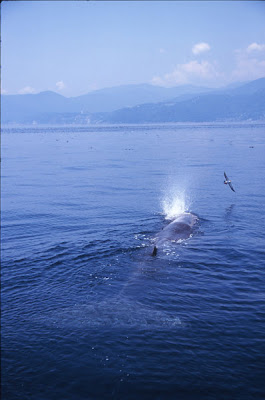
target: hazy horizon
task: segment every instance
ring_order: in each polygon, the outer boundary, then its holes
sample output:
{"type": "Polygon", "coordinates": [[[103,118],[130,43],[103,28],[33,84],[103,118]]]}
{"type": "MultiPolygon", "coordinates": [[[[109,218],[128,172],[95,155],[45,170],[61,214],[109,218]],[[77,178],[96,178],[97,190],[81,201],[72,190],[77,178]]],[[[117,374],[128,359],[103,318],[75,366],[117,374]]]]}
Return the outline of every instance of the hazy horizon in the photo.
{"type": "MultiPolygon", "coordinates": [[[[134,87],[147,86],[156,87],[160,87],[164,89],[168,89],[186,87],[193,87],[216,90],[229,87],[234,87],[240,86],[246,84],[250,82],[249,80],[246,81],[238,82],[234,82],[230,84],[225,84],[220,86],[216,85],[217,86],[207,86],[192,84],[187,84],[179,85],[177,84],[169,88],[170,87],[165,87],[153,84],[153,83],[144,82],[136,84],[122,84],[115,86],[101,87],[103,88],[97,89],[93,89],[89,90],[85,93],[81,94],[81,96],[84,95],[102,91],[114,89],[119,88],[134,87]]],[[[47,90],[36,91],[28,93],[2,93],[2,95],[11,95],[34,94],[38,94],[50,92],[63,96],[67,98],[74,97],[79,97],[80,95],[67,96],[67,95],[60,92],[55,89],[54,90],[50,89],[45,89],[47,90]]],[[[265,78],[265,75],[264,77],[261,78],[265,78]]]]}

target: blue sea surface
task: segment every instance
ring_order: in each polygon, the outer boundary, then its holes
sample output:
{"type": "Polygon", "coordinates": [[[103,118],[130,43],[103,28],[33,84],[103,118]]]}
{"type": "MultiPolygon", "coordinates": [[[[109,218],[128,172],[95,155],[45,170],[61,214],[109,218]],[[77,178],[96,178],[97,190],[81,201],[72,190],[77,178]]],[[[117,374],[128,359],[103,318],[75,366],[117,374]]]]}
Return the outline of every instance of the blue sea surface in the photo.
{"type": "Polygon", "coordinates": [[[2,128],[2,399],[9,400],[162,399],[211,399],[248,400],[265,399],[265,125],[252,123],[238,124],[217,124],[209,124],[45,127],[41,126],[2,128]],[[199,222],[191,237],[179,243],[168,242],[155,257],[151,256],[155,236],[175,216],[185,211],[198,215],[199,222]],[[224,182],[224,170],[232,181],[235,193],[224,182]]]}

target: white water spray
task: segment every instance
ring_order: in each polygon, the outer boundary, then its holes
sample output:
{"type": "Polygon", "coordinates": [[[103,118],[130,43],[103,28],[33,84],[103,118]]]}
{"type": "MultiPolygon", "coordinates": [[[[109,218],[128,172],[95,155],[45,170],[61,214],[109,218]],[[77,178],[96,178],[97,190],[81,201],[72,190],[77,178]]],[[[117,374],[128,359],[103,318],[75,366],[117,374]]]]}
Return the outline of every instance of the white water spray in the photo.
{"type": "Polygon", "coordinates": [[[171,220],[175,218],[179,215],[185,212],[188,212],[189,210],[190,205],[190,201],[187,197],[185,190],[179,190],[179,188],[175,188],[173,187],[166,193],[165,194],[163,199],[161,203],[162,203],[163,214],[165,215],[165,219],[167,219],[171,220]]]}

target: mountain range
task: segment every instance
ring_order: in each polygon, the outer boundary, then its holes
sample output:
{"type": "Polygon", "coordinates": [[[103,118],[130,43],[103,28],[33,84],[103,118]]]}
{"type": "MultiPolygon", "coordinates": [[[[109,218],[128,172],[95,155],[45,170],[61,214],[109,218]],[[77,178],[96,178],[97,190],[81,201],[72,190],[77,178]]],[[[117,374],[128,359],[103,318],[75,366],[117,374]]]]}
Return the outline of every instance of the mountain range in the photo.
{"type": "Polygon", "coordinates": [[[36,94],[14,95],[1,95],[1,123],[31,123],[60,124],[115,123],[148,123],[171,122],[195,122],[224,121],[261,120],[265,120],[265,77],[260,79],[246,83],[238,83],[219,89],[213,89],[188,85],[184,85],[171,88],[165,88],[146,84],[138,85],[127,85],[97,90],[81,96],[67,98],[54,92],[49,91],[36,94]]]}

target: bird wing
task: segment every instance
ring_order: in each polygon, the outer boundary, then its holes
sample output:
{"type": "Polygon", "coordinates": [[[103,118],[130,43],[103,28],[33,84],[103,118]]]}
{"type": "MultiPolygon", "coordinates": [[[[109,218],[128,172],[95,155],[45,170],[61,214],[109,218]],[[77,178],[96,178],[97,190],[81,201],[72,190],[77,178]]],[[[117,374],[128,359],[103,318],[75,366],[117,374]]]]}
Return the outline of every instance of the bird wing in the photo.
{"type": "Polygon", "coordinates": [[[226,180],[230,180],[229,179],[224,171],[224,176],[226,180]]]}
{"type": "Polygon", "coordinates": [[[234,188],[233,187],[231,182],[228,183],[231,189],[231,190],[235,192],[234,188]]]}

